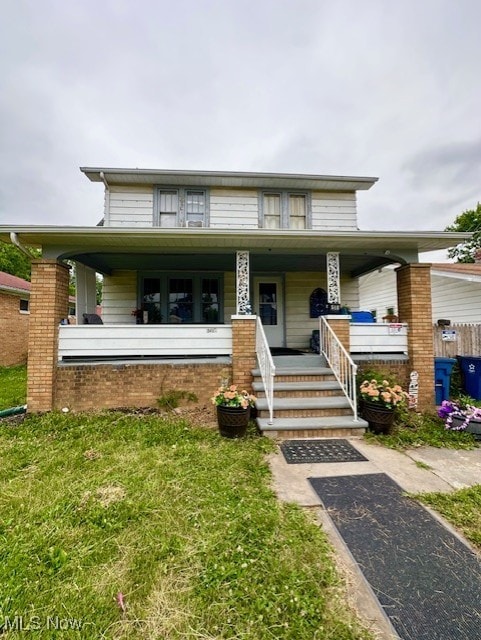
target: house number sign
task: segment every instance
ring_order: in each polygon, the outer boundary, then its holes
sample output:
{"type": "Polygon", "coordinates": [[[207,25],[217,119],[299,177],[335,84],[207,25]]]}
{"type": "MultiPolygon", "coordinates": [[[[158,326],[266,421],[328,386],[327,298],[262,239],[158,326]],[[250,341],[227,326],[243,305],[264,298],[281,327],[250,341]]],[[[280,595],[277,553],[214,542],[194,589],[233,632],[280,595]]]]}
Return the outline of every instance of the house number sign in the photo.
{"type": "Polygon", "coordinates": [[[217,333],[217,328],[213,327],[206,329],[207,333],[217,333]]]}

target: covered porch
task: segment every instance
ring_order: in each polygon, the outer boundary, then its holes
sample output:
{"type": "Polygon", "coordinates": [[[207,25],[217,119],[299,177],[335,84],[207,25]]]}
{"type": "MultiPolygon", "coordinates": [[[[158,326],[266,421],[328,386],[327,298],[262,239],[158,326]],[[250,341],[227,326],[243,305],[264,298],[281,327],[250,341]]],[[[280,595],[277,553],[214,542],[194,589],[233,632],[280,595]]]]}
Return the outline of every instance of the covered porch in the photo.
{"type": "MultiPolygon", "coordinates": [[[[412,370],[422,372],[419,388],[420,406],[433,404],[432,322],[426,294],[430,289],[429,266],[417,263],[418,251],[434,250],[454,243],[446,234],[359,232],[191,229],[133,229],[117,228],[57,229],[37,229],[27,231],[15,230],[18,241],[43,248],[43,259],[33,263],[28,395],[29,411],[43,411],[62,406],[66,397],[72,399],[81,380],[80,369],[111,360],[107,383],[94,385],[97,406],[111,406],[105,386],[115,387],[111,373],[119,357],[126,359],[155,358],[173,358],[186,357],[209,358],[210,373],[208,395],[225,377],[250,388],[253,370],[256,366],[256,316],[261,319],[268,346],[308,350],[312,331],[319,327],[319,314],[335,315],[345,327],[338,336],[349,354],[356,340],[346,310],[358,310],[357,276],[394,261],[403,265],[398,271],[399,318],[403,326],[402,345],[395,348],[405,354],[412,370]],[[69,259],[77,264],[77,313],[80,320],[83,313],[95,313],[95,272],[103,274],[107,283],[102,325],[61,325],[68,313],[68,270],[62,261],[69,259]],[[325,292],[325,310],[312,314],[311,296],[318,288],[325,292]],[[172,305],[185,305],[181,322],[172,322],[172,305]],[[215,322],[207,322],[207,306],[216,312],[215,322]],[[214,358],[224,358],[213,374],[214,358]],[[67,364],[78,373],[66,377],[67,364]],[[146,324],[137,324],[139,308],[146,324]],[[189,300],[186,292],[198,297],[189,300]]],[[[133,361],[130,366],[144,367],[133,377],[144,376],[143,388],[150,383],[147,366],[133,361]]],[[[393,343],[393,334],[386,333],[380,342],[393,343]]],[[[367,337],[363,349],[372,350],[372,337],[367,337]]],[[[181,376],[171,384],[186,384],[187,378],[181,376]]],[[[137,404],[146,396],[139,393],[137,404]]]]}

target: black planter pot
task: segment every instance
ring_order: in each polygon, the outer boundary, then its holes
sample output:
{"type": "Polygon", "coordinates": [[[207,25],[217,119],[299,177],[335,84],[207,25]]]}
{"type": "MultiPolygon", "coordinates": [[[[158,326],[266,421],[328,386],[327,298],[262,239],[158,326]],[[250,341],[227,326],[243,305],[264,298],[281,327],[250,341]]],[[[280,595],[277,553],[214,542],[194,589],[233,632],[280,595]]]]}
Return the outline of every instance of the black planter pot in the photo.
{"type": "Polygon", "coordinates": [[[220,434],[221,436],[229,438],[236,438],[243,437],[246,433],[248,424],[250,417],[250,407],[246,408],[223,406],[225,405],[217,405],[217,418],[220,434]]]}
{"type": "Polygon", "coordinates": [[[388,434],[391,432],[394,419],[394,409],[390,409],[383,406],[379,406],[373,403],[366,402],[364,401],[362,405],[362,416],[369,424],[369,429],[377,434],[388,434]]]}
{"type": "MultiPolygon", "coordinates": [[[[473,434],[476,440],[481,440],[481,420],[470,420],[466,427],[465,431],[473,434]]],[[[453,428],[459,427],[464,422],[463,418],[456,416],[452,416],[452,424],[453,428]]]]}

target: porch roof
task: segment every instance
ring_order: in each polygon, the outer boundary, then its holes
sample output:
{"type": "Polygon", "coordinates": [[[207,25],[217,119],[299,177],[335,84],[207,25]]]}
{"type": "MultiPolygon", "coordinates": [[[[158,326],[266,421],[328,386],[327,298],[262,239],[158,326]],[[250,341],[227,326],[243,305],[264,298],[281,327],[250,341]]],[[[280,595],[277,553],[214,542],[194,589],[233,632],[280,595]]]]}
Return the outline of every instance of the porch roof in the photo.
{"type": "Polygon", "coordinates": [[[171,258],[176,255],[182,256],[182,268],[191,268],[201,254],[204,268],[217,269],[230,268],[233,254],[239,250],[249,250],[257,259],[256,270],[306,271],[319,269],[319,261],[329,250],[341,253],[342,270],[355,276],[393,262],[418,262],[418,253],[448,248],[470,238],[470,233],[413,231],[392,232],[380,231],[338,231],[243,229],[136,228],[32,226],[0,226],[0,240],[8,243],[12,232],[23,245],[43,248],[43,257],[78,260],[102,273],[109,273],[114,269],[159,269],[172,267],[171,258]]]}

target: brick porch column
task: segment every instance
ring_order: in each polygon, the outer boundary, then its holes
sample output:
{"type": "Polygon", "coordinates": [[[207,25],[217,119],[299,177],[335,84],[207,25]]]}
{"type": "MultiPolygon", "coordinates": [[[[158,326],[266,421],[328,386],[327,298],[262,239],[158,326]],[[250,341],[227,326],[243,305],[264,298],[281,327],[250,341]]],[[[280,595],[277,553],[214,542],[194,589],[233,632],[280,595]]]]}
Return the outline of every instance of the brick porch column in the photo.
{"type": "Polygon", "coordinates": [[[58,327],[61,319],[68,317],[69,279],[69,267],[54,260],[41,259],[32,261],[29,331],[28,354],[27,396],[28,412],[35,412],[48,411],[53,408],[56,376],[58,341],[58,327]]]}
{"type": "Polygon", "coordinates": [[[350,353],[350,323],[351,315],[328,315],[324,317],[348,353],[350,353]]]}
{"type": "Polygon", "coordinates": [[[256,315],[235,315],[231,317],[232,325],[232,367],[233,383],[246,390],[252,393],[252,382],[253,378],[251,370],[257,367],[256,351],[256,315]]]}
{"type": "Polygon", "coordinates": [[[408,349],[409,363],[411,371],[417,371],[419,375],[418,402],[418,408],[422,410],[432,408],[434,404],[435,389],[434,384],[434,354],[433,341],[430,264],[414,263],[397,268],[397,288],[399,321],[408,323],[408,349]]]}

